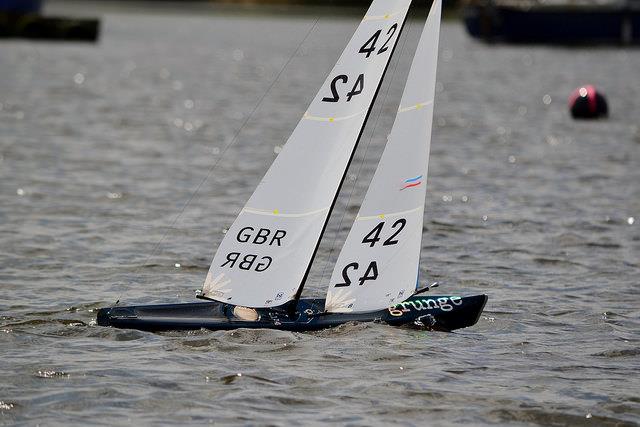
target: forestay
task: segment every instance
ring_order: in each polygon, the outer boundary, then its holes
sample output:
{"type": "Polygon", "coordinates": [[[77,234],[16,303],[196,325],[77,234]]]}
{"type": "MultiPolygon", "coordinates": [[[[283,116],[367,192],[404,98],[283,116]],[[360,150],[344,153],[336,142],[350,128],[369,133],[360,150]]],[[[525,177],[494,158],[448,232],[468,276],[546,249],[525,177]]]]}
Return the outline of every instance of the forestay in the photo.
{"type": "Polygon", "coordinates": [[[338,258],[328,290],[325,309],[330,312],[362,312],[382,309],[404,300],[412,295],[416,288],[418,278],[428,162],[431,134],[441,8],[441,0],[435,0],[432,6],[415,55],[394,124],[386,146],[357,217],[338,258]]]}
{"type": "Polygon", "coordinates": [[[204,297],[234,304],[252,307],[274,307],[293,299],[304,281],[331,209],[385,71],[402,29],[411,0],[374,0],[363,20],[325,82],[280,153],[235,221],[226,234],[215,255],[202,291],[204,297]]]}

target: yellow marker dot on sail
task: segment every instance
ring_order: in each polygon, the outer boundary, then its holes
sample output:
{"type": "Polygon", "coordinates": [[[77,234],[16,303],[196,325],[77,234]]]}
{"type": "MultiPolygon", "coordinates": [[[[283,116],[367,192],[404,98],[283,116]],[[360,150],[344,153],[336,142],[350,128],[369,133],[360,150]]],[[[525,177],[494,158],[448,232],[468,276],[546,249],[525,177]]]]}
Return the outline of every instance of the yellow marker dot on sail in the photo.
{"type": "Polygon", "coordinates": [[[424,106],[422,105],[424,104],[420,103],[416,105],[416,109],[420,109],[424,106]]]}
{"type": "Polygon", "coordinates": [[[332,117],[331,117],[327,120],[330,122],[334,122],[336,120],[332,117]]]}
{"type": "Polygon", "coordinates": [[[384,219],[384,214],[380,214],[379,217],[380,219],[384,219]]]}
{"type": "Polygon", "coordinates": [[[273,213],[277,215],[278,213],[279,215],[279,210],[278,209],[274,209],[273,212],[273,213]]]}
{"type": "Polygon", "coordinates": [[[391,15],[387,14],[384,16],[384,19],[388,19],[390,16],[391,15]]]}

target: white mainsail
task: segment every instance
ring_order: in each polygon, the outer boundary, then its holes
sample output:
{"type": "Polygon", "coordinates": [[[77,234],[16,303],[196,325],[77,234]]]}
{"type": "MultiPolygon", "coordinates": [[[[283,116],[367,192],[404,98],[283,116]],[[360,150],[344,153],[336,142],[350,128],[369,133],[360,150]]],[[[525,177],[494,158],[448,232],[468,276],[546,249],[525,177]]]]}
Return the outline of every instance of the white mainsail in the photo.
{"type": "Polygon", "coordinates": [[[304,281],[338,191],[404,24],[411,0],[374,0],[352,38],[325,82],[280,153],[235,221],[226,234],[215,255],[203,287],[202,296],[224,302],[251,307],[275,307],[293,299],[304,281]]]}
{"type": "Polygon", "coordinates": [[[363,312],[384,309],[411,296],[416,288],[418,278],[428,162],[432,124],[441,11],[441,0],[434,0],[417,48],[394,124],[384,151],[358,214],[335,265],[327,295],[325,309],[329,312],[363,312]]]}

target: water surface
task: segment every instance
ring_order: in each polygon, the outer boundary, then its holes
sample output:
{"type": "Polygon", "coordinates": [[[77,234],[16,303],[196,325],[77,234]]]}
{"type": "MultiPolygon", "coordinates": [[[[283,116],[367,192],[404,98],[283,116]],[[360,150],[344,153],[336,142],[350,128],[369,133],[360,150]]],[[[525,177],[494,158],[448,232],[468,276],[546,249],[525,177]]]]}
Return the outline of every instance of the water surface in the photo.
{"type": "MultiPolygon", "coordinates": [[[[224,150],[315,21],[316,15],[247,15],[222,11],[198,14],[144,11],[125,15],[109,8],[104,14],[102,39],[98,45],[0,41],[0,385],[0,425],[248,424],[451,425],[635,425],[640,417],[640,286],[640,134],[638,119],[640,52],[634,49],[487,46],[469,39],[457,21],[443,24],[421,274],[425,283],[439,280],[444,293],[487,293],[491,299],[477,326],[454,333],[433,333],[369,324],[350,324],[331,330],[306,334],[271,331],[149,333],[94,327],[95,310],[119,299],[126,303],[193,301],[193,291],[201,286],[215,248],[299,119],[357,25],[358,18],[320,15],[320,21],[229,149],[224,150]],[[567,115],[566,98],[574,87],[589,82],[602,88],[610,100],[611,119],[597,122],[575,122],[567,115]],[[180,216],[181,211],[203,179],[208,178],[180,216]]],[[[421,24],[413,21],[390,68],[305,292],[309,296],[323,295],[336,253],[350,226],[389,132],[421,24]]]]}

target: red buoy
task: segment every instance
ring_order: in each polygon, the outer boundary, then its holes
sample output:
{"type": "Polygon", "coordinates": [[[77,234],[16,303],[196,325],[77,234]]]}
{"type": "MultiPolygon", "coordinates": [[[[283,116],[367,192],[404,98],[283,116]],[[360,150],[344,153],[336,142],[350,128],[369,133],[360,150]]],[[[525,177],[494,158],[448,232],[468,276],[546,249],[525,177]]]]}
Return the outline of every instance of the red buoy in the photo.
{"type": "Polygon", "coordinates": [[[569,107],[573,118],[580,119],[591,119],[604,117],[608,116],[608,106],[605,97],[592,85],[585,85],[574,90],[569,97],[569,107]]]}

